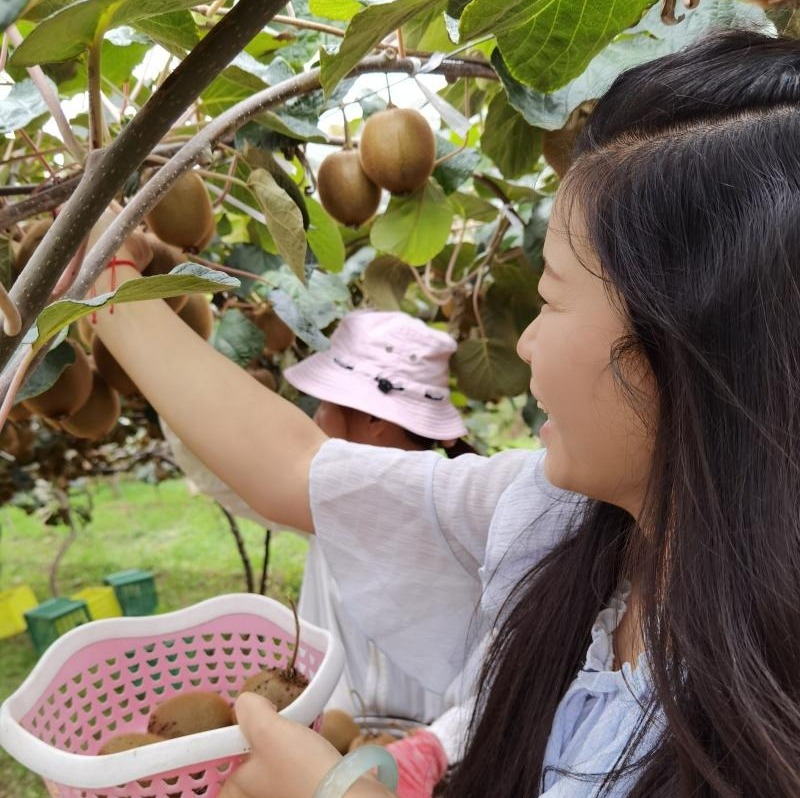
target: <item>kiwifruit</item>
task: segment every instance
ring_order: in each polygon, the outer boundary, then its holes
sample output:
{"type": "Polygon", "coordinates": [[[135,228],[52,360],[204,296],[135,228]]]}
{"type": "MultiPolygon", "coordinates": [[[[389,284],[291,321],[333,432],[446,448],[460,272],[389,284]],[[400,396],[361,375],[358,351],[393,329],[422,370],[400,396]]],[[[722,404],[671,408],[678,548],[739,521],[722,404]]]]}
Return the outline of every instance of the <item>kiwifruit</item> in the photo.
{"type": "Polygon", "coordinates": [[[274,392],[277,391],[277,381],[272,371],[266,368],[254,368],[248,369],[248,373],[255,379],[270,390],[274,392]]]}
{"type": "Polygon", "coordinates": [[[92,440],[100,439],[109,433],[117,423],[121,411],[120,398],[116,391],[109,385],[98,371],[92,371],[92,388],[88,400],[74,414],[61,422],[61,427],[67,432],[75,437],[92,440]]]}
{"type": "Polygon", "coordinates": [[[181,319],[199,335],[203,338],[207,340],[211,334],[213,327],[214,316],[208,299],[202,294],[193,294],[187,296],[187,303],[178,313],[181,319]]]}
{"type": "Polygon", "coordinates": [[[82,348],[72,340],[67,339],[67,343],[71,346],[75,354],[75,360],[63,370],[56,381],[49,389],[38,395],[25,400],[26,407],[36,415],[43,416],[56,420],[60,420],[73,414],[85,403],[89,396],[92,386],[92,379],[90,363],[82,348]]]}
{"type": "Polygon", "coordinates": [[[348,747],[348,752],[355,750],[360,747],[366,745],[376,745],[385,746],[391,743],[396,742],[399,738],[387,732],[367,732],[359,735],[352,740],[348,747]]]}
{"type": "Polygon", "coordinates": [[[221,695],[208,691],[194,691],[177,694],[158,705],[150,715],[148,726],[148,732],[170,739],[229,726],[234,723],[231,707],[221,695]]]}
{"type": "Polygon", "coordinates": [[[352,149],[344,149],[327,156],[321,163],[317,173],[317,185],[321,203],[325,209],[335,220],[344,225],[356,227],[370,219],[378,209],[381,197],[381,188],[368,177],[362,167],[358,152],[352,149]]]}
{"type": "Polygon", "coordinates": [[[11,408],[9,412],[8,418],[13,421],[23,421],[31,418],[33,414],[23,403],[19,403],[11,408]]]}
{"type": "Polygon", "coordinates": [[[152,257],[149,263],[142,272],[144,276],[149,276],[168,273],[176,266],[187,261],[187,258],[180,248],[172,246],[164,242],[159,238],[151,233],[144,233],[152,252],[152,257]]]}
{"type": "Polygon", "coordinates": [[[295,341],[295,334],[270,307],[262,307],[253,312],[250,318],[265,334],[265,349],[269,354],[282,352],[291,347],[295,341]]]}
{"type": "Polygon", "coordinates": [[[208,192],[202,179],[196,172],[189,171],[181,174],[158,203],[145,218],[149,228],[164,242],[183,249],[199,251],[206,247],[216,232],[213,207],[208,192]]]}
{"type": "Polygon", "coordinates": [[[22,239],[17,249],[14,264],[14,277],[16,278],[22,271],[33,253],[52,225],[54,220],[52,218],[38,220],[28,224],[25,228],[22,239]]]}
{"type": "Polygon", "coordinates": [[[320,734],[342,754],[348,753],[351,744],[361,733],[360,727],[349,713],[339,709],[330,709],[323,713],[321,721],[320,734]]]}
{"type": "Polygon", "coordinates": [[[106,740],[98,751],[98,755],[107,755],[121,752],[163,741],[167,739],[159,735],[146,732],[125,732],[115,735],[106,740]]]}
{"type": "Polygon", "coordinates": [[[434,169],[436,153],[435,136],[426,119],[417,110],[392,107],[369,116],[362,131],[358,150],[363,170],[373,182],[395,194],[408,194],[425,184],[434,169]]]}
{"type": "Polygon", "coordinates": [[[305,689],[309,683],[307,677],[295,668],[296,660],[300,645],[300,621],[294,604],[292,604],[295,626],[295,636],[291,659],[285,667],[279,667],[273,666],[265,668],[247,678],[238,693],[253,692],[266,698],[272,702],[279,712],[290,705],[305,689]]]}
{"type": "Polygon", "coordinates": [[[123,397],[128,397],[140,392],[139,389],[102,342],[99,337],[95,336],[92,342],[92,353],[96,370],[100,373],[107,383],[123,397]]]}
{"type": "Polygon", "coordinates": [[[16,458],[19,449],[20,439],[16,429],[13,424],[6,422],[0,430],[0,450],[16,458]]]}

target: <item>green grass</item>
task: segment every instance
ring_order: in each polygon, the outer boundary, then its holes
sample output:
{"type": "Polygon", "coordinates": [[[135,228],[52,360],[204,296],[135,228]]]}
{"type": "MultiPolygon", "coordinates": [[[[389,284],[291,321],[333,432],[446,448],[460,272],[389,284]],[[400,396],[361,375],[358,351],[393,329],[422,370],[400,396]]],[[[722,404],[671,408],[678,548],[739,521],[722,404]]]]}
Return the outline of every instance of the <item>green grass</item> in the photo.
{"type": "MultiPolygon", "coordinates": [[[[92,490],[94,506],[92,522],[82,530],[64,558],[59,571],[59,591],[63,596],[92,585],[101,585],[105,575],[124,568],[140,568],[154,572],[160,612],[177,609],[215,595],[245,591],[244,570],[228,523],[216,505],[205,496],[191,496],[183,480],[168,481],[157,487],[128,481],[96,484],[92,490]]],[[[0,521],[0,590],[27,583],[41,601],[51,596],[48,577],[51,563],[66,534],[64,527],[49,527],[13,508],[1,508],[0,521]]],[[[297,598],[308,543],[301,536],[288,532],[273,533],[270,554],[268,594],[283,601],[297,598]]],[[[0,641],[0,701],[15,690],[38,660],[27,633],[0,641]]],[[[23,768],[0,750],[0,798],[46,798],[47,793],[40,778],[23,768]]],[[[263,557],[264,528],[243,519],[238,524],[253,568],[257,589],[263,557]]]]}

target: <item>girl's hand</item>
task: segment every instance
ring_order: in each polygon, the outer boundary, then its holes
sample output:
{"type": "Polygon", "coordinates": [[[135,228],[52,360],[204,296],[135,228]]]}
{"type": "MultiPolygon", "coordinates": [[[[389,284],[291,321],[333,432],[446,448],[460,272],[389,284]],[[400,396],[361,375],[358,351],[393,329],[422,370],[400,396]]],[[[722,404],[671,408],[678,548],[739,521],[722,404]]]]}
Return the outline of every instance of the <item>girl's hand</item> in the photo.
{"type": "MultiPolygon", "coordinates": [[[[237,721],[252,747],[251,755],[227,780],[217,798],[311,798],[323,777],[342,757],[322,736],[308,728],[280,716],[269,701],[253,693],[244,693],[236,700],[235,709],[237,721]]],[[[347,798],[388,798],[392,794],[376,780],[369,777],[362,777],[347,793],[347,798]]]]}

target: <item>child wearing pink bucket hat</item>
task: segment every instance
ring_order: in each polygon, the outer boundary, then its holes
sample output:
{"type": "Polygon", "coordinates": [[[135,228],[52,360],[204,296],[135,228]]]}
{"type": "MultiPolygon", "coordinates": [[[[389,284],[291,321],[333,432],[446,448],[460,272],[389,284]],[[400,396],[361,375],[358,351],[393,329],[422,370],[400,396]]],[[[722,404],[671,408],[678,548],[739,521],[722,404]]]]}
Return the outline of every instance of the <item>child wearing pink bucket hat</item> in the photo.
{"type": "MultiPolygon", "coordinates": [[[[355,410],[374,418],[390,422],[405,431],[416,446],[403,448],[429,448],[435,442],[447,442],[462,437],[467,431],[459,412],[452,404],[448,385],[450,356],[456,351],[455,341],[446,333],[433,329],[420,320],[401,312],[358,310],[344,317],[332,335],[330,349],[316,353],[284,371],[284,378],[297,389],[324,402],[316,420],[327,433],[335,422],[330,418],[336,414],[328,405],[355,410]]],[[[376,443],[375,439],[356,441],[376,443]]],[[[338,435],[351,440],[353,435],[338,435]]]]}

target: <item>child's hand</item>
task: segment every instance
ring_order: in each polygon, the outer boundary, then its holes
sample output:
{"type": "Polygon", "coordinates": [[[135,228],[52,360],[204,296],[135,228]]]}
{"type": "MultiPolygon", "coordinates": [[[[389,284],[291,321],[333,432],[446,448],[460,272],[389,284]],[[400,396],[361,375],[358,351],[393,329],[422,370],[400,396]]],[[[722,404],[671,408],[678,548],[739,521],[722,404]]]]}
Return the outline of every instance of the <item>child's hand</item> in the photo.
{"type": "MultiPolygon", "coordinates": [[[[253,693],[244,693],[237,700],[235,707],[237,721],[252,747],[251,755],[227,780],[217,798],[311,798],[323,777],[341,758],[340,754],[320,735],[308,728],[280,716],[269,701],[253,693]]],[[[392,794],[375,780],[362,777],[347,794],[347,798],[386,798],[392,794]]]]}

